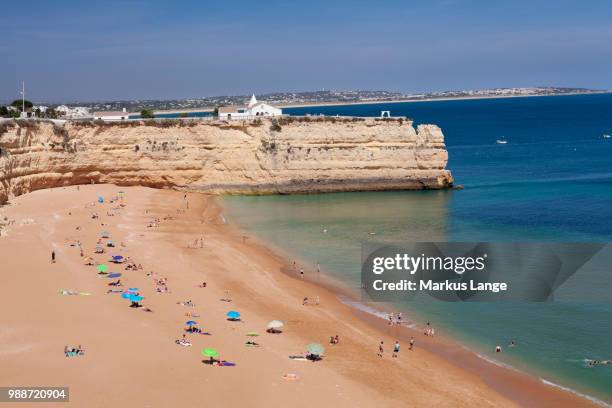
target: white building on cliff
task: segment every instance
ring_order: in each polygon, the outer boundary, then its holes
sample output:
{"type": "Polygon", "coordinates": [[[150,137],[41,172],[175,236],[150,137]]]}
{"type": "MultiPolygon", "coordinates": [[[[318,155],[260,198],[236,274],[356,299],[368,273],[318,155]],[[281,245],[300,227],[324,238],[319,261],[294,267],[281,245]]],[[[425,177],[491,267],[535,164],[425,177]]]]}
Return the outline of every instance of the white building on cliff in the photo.
{"type": "Polygon", "coordinates": [[[252,119],[258,117],[265,117],[282,116],[282,110],[266,103],[257,101],[255,95],[253,94],[249,102],[248,106],[244,107],[236,106],[219,107],[219,119],[223,120],[252,119]]]}

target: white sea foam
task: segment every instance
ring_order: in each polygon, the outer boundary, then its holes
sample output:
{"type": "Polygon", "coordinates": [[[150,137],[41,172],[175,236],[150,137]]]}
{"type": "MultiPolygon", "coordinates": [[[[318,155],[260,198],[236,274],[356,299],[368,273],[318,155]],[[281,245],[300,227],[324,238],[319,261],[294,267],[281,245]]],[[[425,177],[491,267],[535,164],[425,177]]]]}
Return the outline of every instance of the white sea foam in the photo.
{"type": "Polygon", "coordinates": [[[600,406],[608,408],[612,408],[612,405],[604,401],[600,400],[596,398],[579,392],[572,389],[552,382],[544,379],[543,378],[539,378],[540,381],[545,384],[565,391],[577,395],[590,401],[600,406]]]}
{"type": "Polygon", "coordinates": [[[385,312],[357,301],[354,301],[343,296],[339,295],[338,298],[342,303],[364,312],[382,319],[387,320],[388,318],[388,313],[385,312]]]}
{"type": "MultiPolygon", "coordinates": [[[[497,366],[517,372],[522,372],[512,366],[494,359],[490,357],[473,352],[479,358],[497,366]]],[[[464,346],[464,347],[472,352],[474,351],[468,348],[464,346]]]]}

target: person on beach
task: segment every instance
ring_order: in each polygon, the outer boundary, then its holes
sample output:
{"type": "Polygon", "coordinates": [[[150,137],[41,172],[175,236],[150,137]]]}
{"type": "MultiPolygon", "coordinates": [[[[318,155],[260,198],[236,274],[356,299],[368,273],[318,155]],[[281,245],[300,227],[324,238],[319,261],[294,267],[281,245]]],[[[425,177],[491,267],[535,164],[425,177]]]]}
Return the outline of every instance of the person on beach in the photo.
{"type": "Polygon", "coordinates": [[[497,345],[495,349],[496,353],[498,353],[502,352],[502,349],[500,345],[497,345]]]}
{"type": "Polygon", "coordinates": [[[300,268],[300,275],[303,280],[304,277],[304,268],[300,268]]]}
{"type": "Polygon", "coordinates": [[[401,325],[402,321],[402,314],[400,311],[397,315],[396,322],[397,325],[401,325]]]}
{"type": "Polygon", "coordinates": [[[54,263],[56,262],[56,255],[54,249],[51,254],[51,262],[54,263]]]}
{"type": "Polygon", "coordinates": [[[413,336],[412,338],[411,336],[409,343],[409,350],[412,351],[413,351],[415,341],[413,336]]]}
{"type": "Polygon", "coordinates": [[[395,314],[391,313],[388,316],[388,323],[389,325],[393,325],[394,315],[395,314]]]}
{"type": "Polygon", "coordinates": [[[384,343],[382,340],[379,345],[379,349],[377,350],[379,350],[377,355],[382,358],[383,357],[384,349],[383,347],[384,343]]]}
{"type": "Polygon", "coordinates": [[[308,297],[304,297],[302,305],[304,305],[302,306],[308,305],[308,297]]]}
{"type": "Polygon", "coordinates": [[[396,340],[393,350],[392,358],[397,358],[400,350],[400,344],[398,340],[396,340]]]}

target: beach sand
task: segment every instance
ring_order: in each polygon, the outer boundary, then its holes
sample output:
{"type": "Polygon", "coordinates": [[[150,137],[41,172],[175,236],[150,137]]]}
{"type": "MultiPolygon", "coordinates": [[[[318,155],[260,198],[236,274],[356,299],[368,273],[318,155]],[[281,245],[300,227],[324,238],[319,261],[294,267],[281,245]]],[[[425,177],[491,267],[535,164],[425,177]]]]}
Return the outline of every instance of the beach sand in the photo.
{"type": "Polygon", "coordinates": [[[176,191],[106,185],[87,185],[37,191],[14,199],[0,213],[10,221],[0,238],[2,293],[0,305],[0,386],[70,386],[70,407],[125,406],[146,407],[199,406],[383,407],[428,406],[469,407],[479,406],[592,406],[587,400],[547,386],[530,377],[489,364],[444,339],[432,339],[386,323],[341,303],[334,292],[282,272],[289,263],[252,238],[244,240],[236,227],[225,225],[214,197],[176,191]],[[86,256],[109,265],[109,271],[122,273],[123,288],[137,287],[151,313],[132,307],[118,294],[107,294],[109,279],[97,274],[96,266],[85,266],[78,247],[70,244],[79,240],[86,256]],[[327,350],[321,362],[291,360],[287,356],[305,353],[307,343],[322,343],[327,350]],[[196,320],[209,335],[186,334],[193,347],[177,346],[187,320],[196,320]],[[236,363],[234,367],[203,365],[202,348],[217,348],[220,358],[236,363]],[[108,231],[116,246],[103,254],[92,253],[102,231],[108,231]],[[112,254],[131,258],[143,270],[127,270],[108,261],[112,254]],[[283,334],[266,334],[266,323],[274,319],[285,321],[283,334]],[[83,345],[85,356],[64,357],[65,345],[83,345]],[[166,277],[169,292],[157,294],[154,279],[166,277]],[[396,339],[402,339],[400,358],[391,358],[391,348],[396,339]],[[236,310],[242,314],[240,323],[227,321],[226,312],[236,310]],[[320,298],[320,305],[302,306],[303,297],[320,298]],[[416,349],[409,352],[405,339],[415,335],[416,349]],[[72,296],[59,294],[61,288],[90,295],[72,296]],[[384,358],[376,356],[381,339],[386,344],[384,358]],[[281,378],[287,372],[299,375],[297,382],[281,378]],[[329,337],[338,334],[341,343],[330,346],[329,337]],[[157,227],[146,226],[155,217],[162,219],[157,227]],[[249,339],[260,343],[260,347],[244,346],[249,339]],[[176,304],[191,299],[195,308],[176,304]],[[122,201],[107,202],[121,191],[122,201]],[[260,333],[260,337],[246,337],[251,330],[260,333]],[[51,264],[51,250],[55,250],[57,261],[51,264]],[[102,204],[95,202],[99,195],[107,200],[102,204]],[[195,241],[203,237],[203,248],[195,241]],[[221,301],[229,295],[233,302],[221,301]],[[196,286],[205,281],[207,288],[196,286]]]}

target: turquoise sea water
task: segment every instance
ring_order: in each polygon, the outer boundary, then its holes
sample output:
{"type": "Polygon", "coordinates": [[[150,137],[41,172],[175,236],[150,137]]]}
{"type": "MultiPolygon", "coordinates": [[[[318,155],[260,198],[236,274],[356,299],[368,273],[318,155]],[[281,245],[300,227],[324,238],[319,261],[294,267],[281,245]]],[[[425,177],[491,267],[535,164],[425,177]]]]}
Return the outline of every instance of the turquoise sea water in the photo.
{"type": "MultiPolygon", "coordinates": [[[[464,241],[612,242],[612,139],[603,139],[602,134],[612,134],[612,94],[590,95],[320,107],[285,109],[290,114],[318,113],[377,117],[382,109],[413,118],[416,123],[436,123],[443,129],[449,154],[449,166],[457,183],[465,186],[464,190],[450,191],[351,193],[298,196],[230,197],[224,199],[228,219],[309,263],[311,268],[319,262],[322,269],[355,288],[359,283],[361,242],[368,240],[388,242],[441,240],[464,241]],[[505,146],[494,143],[502,135],[509,142],[505,146]]],[[[610,297],[610,303],[592,302],[515,303],[448,303],[424,300],[396,305],[398,309],[405,309],[418,321],[430,321],[480,353],[548,380],[610,402],[612,398],[612,366],[583,367],[584,359],[612,359],[612,301],[610,297]],[[493,351],[496,344],[506,345],[512,338],[519,346],[496,355],[493,351]]],[[[604,289],[612,287],[612,265],[599,265],[597,278],[604,289]]]]}

